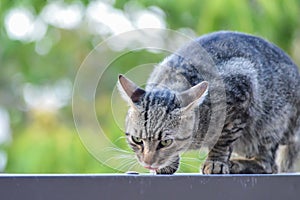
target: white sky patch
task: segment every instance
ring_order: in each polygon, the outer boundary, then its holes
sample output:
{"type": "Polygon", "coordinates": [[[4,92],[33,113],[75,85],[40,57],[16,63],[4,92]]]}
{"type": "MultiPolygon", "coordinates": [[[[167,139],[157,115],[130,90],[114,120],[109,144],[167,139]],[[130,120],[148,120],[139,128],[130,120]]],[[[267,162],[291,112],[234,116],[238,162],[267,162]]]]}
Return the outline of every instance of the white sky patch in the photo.
{"type": "MultiPolygon", "coordinates": [[[[114,8],[111,4],[100,1],[92,1],[88,6],[86,12],[86,19],[89,25],[90,31],[99,35],[104,36],[115,35],[129,31],[137,29],[148,28],[154,28],[163,29],[166,27],[165,18],[165,14],[160,8],[156,7],[151,7],[148,9],[142,10],[137,8],[133,9],[129,9],[127,12],[114,8]]],[[[119,37],[119,41],[111,41],[108,43],[109,47],[115,51],[120,51],[126,48],[130,47],[131,44],[138,42],[143,43],[145,38],[135,35],[126,35],[126,38],[119,37]]]]}
{"type": "Polygon", "coordinates": [[[127,17],[122,10],[116,9],[111,5],[100,1],[93,1],[88,5],[86,13],[87,19],[90,24],[90,27],[91,31],[95,32],[102,35],[109,34],[117,34],[128,31],[133,30],[133,27],[130,21],[127,17]]]}
{"type": "Polygon", "coordinates": [[[4,109],[0,107],[0,144],[2,144],[11,140],[11,133],[10,124],[10,120],[8,112],[4,109]]]}
{"type": "Polygon", "coordinates": [[[128,12],[113,7],[113,1],[109,0],[103,1],[97,0],[95,1],[91,1],[86,8],[80,3],[67,4],[62,1],[50,1],[42,10],[39,16],[34,16],[30,9],[20,8],[11,9],[5,17],[5,27],[9,37],[14,40],[19,40],[28,42],[35,41],[41,41],[36,46],[36,51],[41,55],[47,54],[52,47],[48,39],[43,40],[46,34],[48,24],[63,29],[75,29],[79,27],[82,22],[84,15],[91,33],[98,34],[102,36],[114,35],[141,28],[166,28],[165,13],[160,8],[153,6],[146,9],[137,8],[127,11],[128,12]]]}
{"type": "Polygon", "coordinates": [[[47,26],[43,21],[38,18],[34,18],[36,17],[27,9],[23,8],[13,8],[15,9],[11,9],[5,17],[5,28],[8,35],[10,39],[16,40],[25,41],[29,42],[39,40],[44,37],[47,31],[47,26]]]}
{"type": "Polygon", "coordinates": [[[163,17],[149,10],[144,10],[137,12],[137,14],[135,16],[136,19],[135,24],[137,28],[166,28],[165,19],[164,21],[163,17]]]}
{"type": "Polygon", "coordinates": [[[45,85],[39,86],[28,83],[24,85],[23,92],[24,100],[29,108],[39,110],[50,112],[54,112],[61,108],[65,106],[69,103],[71,97],[72,85],[70,81],[68,80],[62,80],[57,82],[53,85],[45,85]]]}
{"type": "Polygon", "coordinates": [[[59,1],[55,1],[50,3],[44,7],[41,13],[41,15],[44,21],[56,27],[64,29],[73,29],[77,28],[80,24],[81,23],[84,11],[83,5],[79,3],[68,4],[64,4],[64,3],[59,1]]]}
{"type": "Polygon", "coordinates": [[[6,152],[2,151],[0,151],[0,172],[4,172],[7,162],[7,156],[6,152]]]}

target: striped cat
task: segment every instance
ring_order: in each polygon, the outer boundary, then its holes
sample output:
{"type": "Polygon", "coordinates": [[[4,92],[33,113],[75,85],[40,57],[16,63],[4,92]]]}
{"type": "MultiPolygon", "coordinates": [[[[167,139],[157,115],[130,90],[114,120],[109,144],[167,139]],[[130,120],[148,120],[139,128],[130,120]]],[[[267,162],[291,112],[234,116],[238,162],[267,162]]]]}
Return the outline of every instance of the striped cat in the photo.
{"type": "Polygon", "coordinates": [[[173,174],[179,167],[180,154],[191,149],[198,149],[203,146],[209,146],[209,152],[206,160],[202,167],[203,174],[270,173],[288,172],[292,170],[300,148],[300,78],[298,68],[284,52],[272,44],[258,37],[236,32],[223,31],[202,36],[168,57],[154,69],[149,79],[145,90],[139,87],[134,83],[122,75],[119,76],[119,89],[123,97],[128,103],[130,107],[126,118],[126,134],[128,143],[136,154],[137,158],[141,165],[160,174],[173,174]],[[232,156],[237,154],[239,158],[232,156]]]}

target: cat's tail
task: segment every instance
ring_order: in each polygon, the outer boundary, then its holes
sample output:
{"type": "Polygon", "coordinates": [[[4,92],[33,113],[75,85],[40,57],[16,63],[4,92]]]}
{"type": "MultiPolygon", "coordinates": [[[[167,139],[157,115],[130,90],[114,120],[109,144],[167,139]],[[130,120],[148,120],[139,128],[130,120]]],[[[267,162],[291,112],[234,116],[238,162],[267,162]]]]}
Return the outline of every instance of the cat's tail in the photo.
{"type": "MultiPolygon", "coordinates": [[[[277,169],[279,173],[290,172],[296,171],[295,170],[295,165],[296,161],[299,161],[300,155],[300,116],[299,114],[295,121],[293,121],[294,127],[290,127],[289,132],[290,137],[287,139],[281,144],[279,146],[276,157],[276,162],[278,169],[277,169]]],[[[300,170],[300,166],[297,166],[298,170],[300,170]]]]}
{"type": "Polygon", "coordinates": [[[291,172],[295,171],[295,162],[298,160],[300,148],[299,142],[291,142],[285,145],[279,145],[279,147],[277,151],[276,162],[276,163],[278,167],[278,173],[282,173],[291,172]]]}

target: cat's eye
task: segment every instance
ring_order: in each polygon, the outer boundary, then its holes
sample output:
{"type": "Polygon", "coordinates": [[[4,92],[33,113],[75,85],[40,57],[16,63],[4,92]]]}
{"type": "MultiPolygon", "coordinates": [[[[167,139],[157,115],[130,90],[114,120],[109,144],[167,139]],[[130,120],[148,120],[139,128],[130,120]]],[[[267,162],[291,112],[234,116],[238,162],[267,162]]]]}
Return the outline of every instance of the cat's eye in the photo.
{"type": "Polygon", "coordinates": [[[137,144],[139,145],[143,144],[143,140],[142,139],[138,137],[132,136],[132,141],[137,144]]]}
{"type": "Polygon", "coordinates": [[[163,147],[166,147],[171,145],[173,141],[172,139],[166,139],[168,140],[164,140],[160,141],[160,145],[163,147]]]}

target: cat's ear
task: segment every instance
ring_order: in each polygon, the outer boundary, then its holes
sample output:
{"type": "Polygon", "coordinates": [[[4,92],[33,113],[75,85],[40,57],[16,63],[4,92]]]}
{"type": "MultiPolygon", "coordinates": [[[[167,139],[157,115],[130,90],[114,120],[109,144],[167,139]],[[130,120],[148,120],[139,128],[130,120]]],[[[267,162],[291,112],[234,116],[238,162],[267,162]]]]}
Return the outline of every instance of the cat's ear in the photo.
{"type": "Polygon", "coordinates": [[[208,82],[204,81],[194,86],[189,89],[182,92],[178,95],[178,97],[181,103],[183,110],[190,110],[202,103],[206,96],[208,91],[208,82]]]}
{"type": "Polygon", "coordinates": [[[134,106],[134,104],[139,102],[141,97],[145,94],[145,90],[144,90],[139,87],[134,83],[123,75],[119,75],[119,77],[118,88],[120,92],[123,99],[129,103],[129,105],[134,106]]]}

